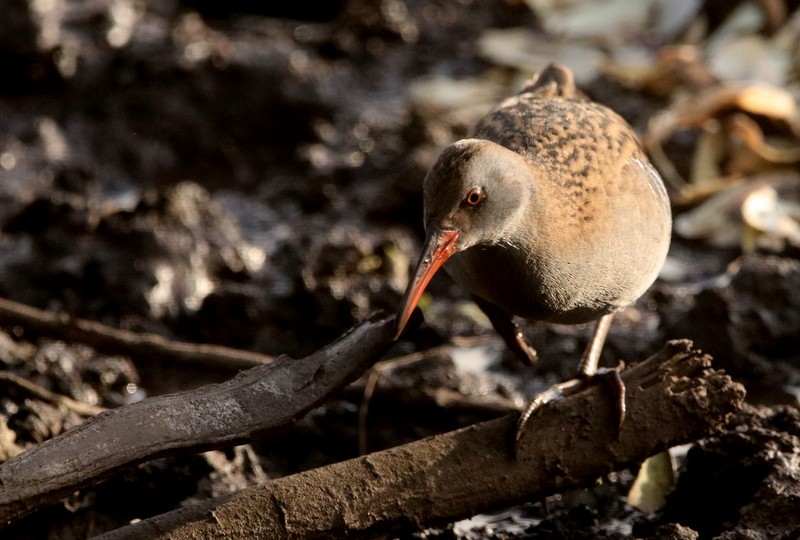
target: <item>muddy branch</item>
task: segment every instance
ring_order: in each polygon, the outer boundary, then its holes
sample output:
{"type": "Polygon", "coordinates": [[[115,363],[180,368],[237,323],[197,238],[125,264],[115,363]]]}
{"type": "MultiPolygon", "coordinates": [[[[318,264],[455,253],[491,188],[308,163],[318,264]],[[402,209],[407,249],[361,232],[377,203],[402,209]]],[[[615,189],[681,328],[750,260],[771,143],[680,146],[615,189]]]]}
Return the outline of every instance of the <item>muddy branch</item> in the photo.
{"type": "Polygon", "coordinates": [[[710,357],[692,349],[689,341],[674,341],[653,357],[622,373],[628,392],[628,417],[616,440],[614,436],[616,416],[607,388],[598,386],[548,406],[531,419],[516,461],[511,452],[516,416],[512,415],[362,457],[279,479],[223,498],[179,509],[103,535],[106,540],[160,537],[175,539],[357,537],[391,534],[461,518],[576,486],[587,485],[606,473],[625,468],[671,446],[705,437],[720,427],[741,405],[745,390],[721,372],[710,369],[710,357]]]}
{"type": "Polygon", "coordinates": [[[192,452],[247,442],[289,425],[332,393],[358,377],[391,346],[394,329],[394,317],[373,317],[350,331],[328,346],[303,359],[279,358],[270,364],[252,368],[223,383],[203,387],[196,390],[151,398],[138,403],[105,412],[68,431],[0,464],[0,524],[5,523],[63,498],[76,490],[96,482],[118,469],[169,454],[192,452]]]}

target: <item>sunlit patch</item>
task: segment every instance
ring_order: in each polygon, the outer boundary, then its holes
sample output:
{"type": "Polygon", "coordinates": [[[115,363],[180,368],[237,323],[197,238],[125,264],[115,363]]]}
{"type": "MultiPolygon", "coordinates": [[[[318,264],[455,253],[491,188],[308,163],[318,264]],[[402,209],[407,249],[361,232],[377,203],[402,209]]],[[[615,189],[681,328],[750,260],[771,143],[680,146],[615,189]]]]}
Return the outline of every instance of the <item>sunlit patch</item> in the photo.
{"type": "Polygon", "coordinates": [[[111,25],[106,34],[106,38],[108,42],[112,47],[119,48],[125,46],[131,39],[136,24],[140,16],[137,9],[136,3],[130,0],[117,0],[109,6],[109,16],[111,21],[111,25]]]}
{"type": "Polygon", "coordinates": [[[9,152],[4,152],[0,154],[0,168],[7,171],[12,169],[16,166],[17,162],[17,158],[13,153],[9,152]]]}
{"type": "Polygon", "coordinates": [[[166,264],[160,264],[155,266],[154,273],[157,283],[145,296],[154,316],[161,317],[170,311],[173,304],[173,297],[172,293],[175,280],[175,273],[172,267],[166,264]]]}

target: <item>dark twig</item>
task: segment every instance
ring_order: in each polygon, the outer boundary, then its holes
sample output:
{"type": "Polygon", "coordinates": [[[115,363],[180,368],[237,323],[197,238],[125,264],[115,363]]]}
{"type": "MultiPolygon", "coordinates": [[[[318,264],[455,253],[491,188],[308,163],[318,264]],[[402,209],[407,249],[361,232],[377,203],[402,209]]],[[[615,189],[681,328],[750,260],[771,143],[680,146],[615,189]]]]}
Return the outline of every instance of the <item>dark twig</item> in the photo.
{"type": "Polygon", "coordinates": [[[358,441],[359,455],[363,455],[367,453],[368,440],[367,421],[370,401],[382,375],[378,369],[373,368],[369,371],[366,383],[363,391],[361,403],[359,408],[358,421],[358,441]]]}
{"type": "Polygon", "coordinates": [[[63,407],[80,415],[89,417],[97,415],[106,410],[105,408],[81,402],[60,394],[49,391],[49,390],[10,372],[4,371],[0,371],[0,385],[12,386],[24,392],[30,396],[50,403],[59,407],[63,407]]]}
{"type": "Polygon", "coordinates": [[[136,333],[111,327],[92,321],[73,318],[66,314],[44,311],[0,297],[0,324],[21,326],[32,331],[57,339],[85,344],[107,354],[117,354],[154,360],[178,361],[196,363],[237,371],[273,362],[273,357],[252,352],[214,345],[172,341],[156,334],[136,333]]]}

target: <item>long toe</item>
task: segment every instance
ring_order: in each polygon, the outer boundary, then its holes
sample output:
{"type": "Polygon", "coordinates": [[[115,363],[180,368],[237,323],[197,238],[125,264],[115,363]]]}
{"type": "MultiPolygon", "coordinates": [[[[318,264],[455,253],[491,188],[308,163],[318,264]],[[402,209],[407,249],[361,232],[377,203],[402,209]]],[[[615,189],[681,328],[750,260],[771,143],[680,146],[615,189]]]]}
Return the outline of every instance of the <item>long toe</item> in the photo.
{"type": "Polygon", "coordinates": [[[586,376],[582,375],[578,377],[559,383],[536,395],[530,400],[520,416],[516,426],[514,449],[516,456],[527,423],[531,416],[548,403],[555,400],[575,394],[594,384],[598,380],[607,384],[614,394],[617,417],[616,428],[617,439],[625,419],[626,409],[626,388],[620,376],[620,368],[600,368],[594,374],[586,376]]]}

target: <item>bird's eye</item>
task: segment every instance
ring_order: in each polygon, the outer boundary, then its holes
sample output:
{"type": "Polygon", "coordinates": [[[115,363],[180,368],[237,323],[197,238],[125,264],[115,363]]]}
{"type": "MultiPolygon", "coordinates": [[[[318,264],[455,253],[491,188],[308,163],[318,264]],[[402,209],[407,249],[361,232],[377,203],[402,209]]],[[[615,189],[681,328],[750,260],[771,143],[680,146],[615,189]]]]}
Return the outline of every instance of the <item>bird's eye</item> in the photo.
{"type": "Polygon", "coordinates": [[[484,192],[480,187],[476,186],[470,189],[464,199],[464,204],[471,206],[476,206],[480,204],[484,198],[484,192]]]}

